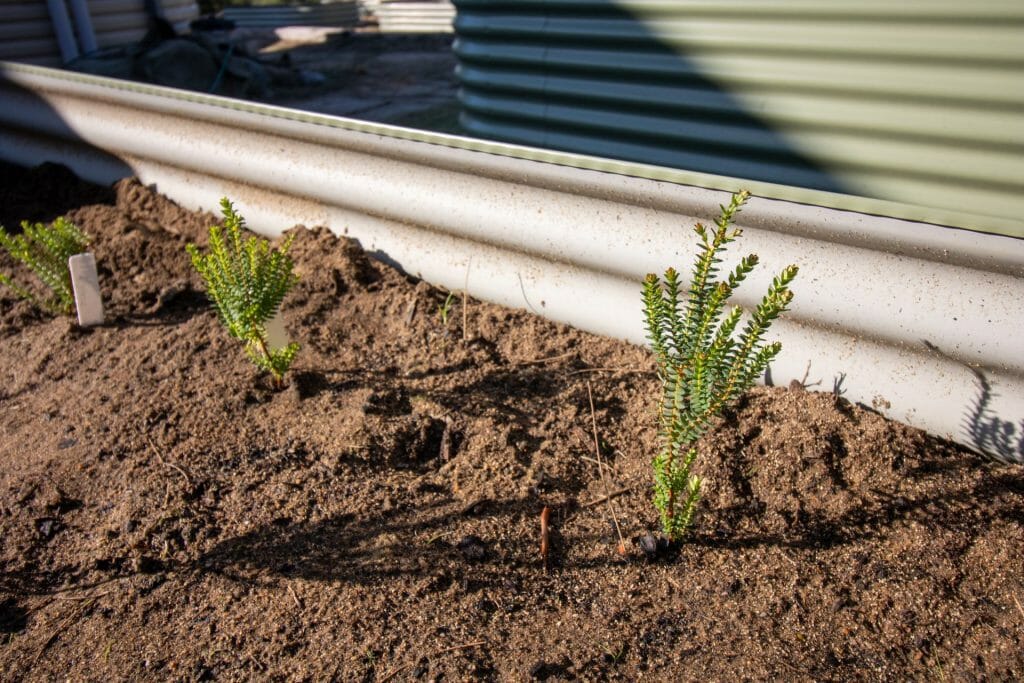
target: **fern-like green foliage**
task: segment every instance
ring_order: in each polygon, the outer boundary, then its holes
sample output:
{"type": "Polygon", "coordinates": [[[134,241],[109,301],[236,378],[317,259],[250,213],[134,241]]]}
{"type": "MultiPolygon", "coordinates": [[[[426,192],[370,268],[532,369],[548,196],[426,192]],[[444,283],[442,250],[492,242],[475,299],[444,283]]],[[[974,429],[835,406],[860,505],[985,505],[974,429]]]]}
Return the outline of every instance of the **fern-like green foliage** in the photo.
{"type": "Polygon", "coordinates": [[[723,206],[712,231],[699,224],[694,228],[699,240],[699,248],[687,291],[675,269],[665,271],[664,281],[649,273],[642,287],[647,331],[657,363],[663,390],[658,407],[661,450],[653,460],[655,488],[654,503],[660,513],[664,533],[673,541],[686,534],[700,498],[703,481],[691,472],[698,454],[694,445],[724,406],[748,389],[782,348],[778,342],[766,343],[763,339],[772,322],[785,310],[794,296],[788,286],[798,273],[797,265],[789,265],[776,278],[737,336],[736,331],[744,314],[739,306],[724,310],[729,297],[759,262],[755,253],[745,257],[722,280],[717,280],[720,250],[741,235],[741,230],[730,226],[750,194],[745,191],[734,194],[728,207],[723,206]]]}
{"type": "Polygon", "coordinates": [[[68,262],[70,257],[85,251],[91,239],[68,219],[60,217],[48,226],[41,223],[22,222],[22,235],[11,235],[0,225],[0,245],[16,260],[21,262],[35,274],[52,293],[52,298],[47,300],[39,299],[26,288],[14,282],[11,276],[0,273],[0,283],[8,286],[20,297],[28,300],[40,308],[55,315],[70,314],[75,304],[68,262]]]}
{"type": "Polygon", "coordinates": [[[231,335],[245,343],[248,355],[257,366],[271,374],[276,384],[280,385],[300,346],[293,342],[280,349],[271,349],[268,344],[266,325],[277,313],[286,294],[297,282],[293,260],[287,255],[291,242],[290,238],[278,249],[271,249],[269,242],[254,236],[243,240],[242,232],[246,224],[228,199],[221,199],[224,227],[212,226],[209,230],[209,253],[202,253],[194,243],[186,246],[193,265],[205,281],[207,293],[231,335]]]}

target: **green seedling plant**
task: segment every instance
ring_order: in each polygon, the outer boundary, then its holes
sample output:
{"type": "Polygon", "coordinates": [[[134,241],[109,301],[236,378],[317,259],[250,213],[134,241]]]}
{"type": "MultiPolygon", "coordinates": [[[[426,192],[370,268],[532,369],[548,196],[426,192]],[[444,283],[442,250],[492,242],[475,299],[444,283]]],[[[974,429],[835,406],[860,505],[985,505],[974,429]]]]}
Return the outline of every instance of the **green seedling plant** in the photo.
{"type": "Polygon", "coordinates": [[[724,279],[717,280],[720,250],[740,236],[742,231],[731,224],[750,195],[745,190],[733,195],[729,206],[723,206],[712,230],[697,223],[698,250],[687,293],[678,273],[670,267],[665,273],[663,282],[656,274],[648,274],[642,286],[646,329],[655,356],[662,388],[658,409],[660,450],[653,460],[654,480],[654,504],[660,514],[663,531],[671,543],[686,535],[700,499],[703,481],[691,471],[698,455],[695,443],[725,406],[749,388],[781,350],[781,343],[763,341],[771,324],[788,306],[794,296],[788,287],[799,271],[795,264],[784,268],[774,279],[765,296],[750,315],[738,336],[736,332],[744,313],[738,305],[725,312],[728,298],[759,262],[757,254],[746,255],[724,279]]]}
{"type": "Polygon", "coordinates": [[[209,230],[209,252],[203,254],[194,243],[186,246],[193,265],[205,282],[208,295],[231,336],[243,342],[248,356],[259,368],[270,373],[276,386],[282,386],[284,376],[300,348],[294,341],[279,349],[270,348],[266,325],[278,312],[286,294],[298,281],[292,260],[288,253],[292,241],[289,237],[279,249],[272,249],[268,241],[253,236],[243,240],[242,233],[246,223],[226,197],[220,201],[225,226],[211,226],[209,230]]]}
{"type": "Polygon", "coordinates": [[[438,314],[443,328],[447,330],[449,316],[455,299],[455,293],[450,291],[447,297],[443,304],[438,304],[438,314]]]}
{"type": "Polygon", "coordinates": [[[74,305],[74,296],[68,262],[70,257],[85,251],[90,241],[89,236],[65,218],[59,217],[48,226],[41,223],[30,224],[27,220],[21,223],[22,235],[11,235],[0,225],[0,246],[16,260],[22,263],[42,281],[52,294],[51,299],[40,299],[23,286],[16,283],[11,276],[0,273],[0,282],[10,288],[20,297],[29,301],[40,309],[55,315],[66,315],[72,312],[74,305]]]}

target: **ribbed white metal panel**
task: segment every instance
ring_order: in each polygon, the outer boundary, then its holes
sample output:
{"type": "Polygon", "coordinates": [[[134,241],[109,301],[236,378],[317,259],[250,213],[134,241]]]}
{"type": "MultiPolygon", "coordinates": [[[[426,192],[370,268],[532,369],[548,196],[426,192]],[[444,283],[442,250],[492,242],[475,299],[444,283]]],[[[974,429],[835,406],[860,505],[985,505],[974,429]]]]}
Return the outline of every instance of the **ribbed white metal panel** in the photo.
{"type": "Polygon", "coordinates": [[[452,33],[456,13],[454,5],[447,0],[394,0],[382,0],[376,10],[381,33],[452,33]]]}

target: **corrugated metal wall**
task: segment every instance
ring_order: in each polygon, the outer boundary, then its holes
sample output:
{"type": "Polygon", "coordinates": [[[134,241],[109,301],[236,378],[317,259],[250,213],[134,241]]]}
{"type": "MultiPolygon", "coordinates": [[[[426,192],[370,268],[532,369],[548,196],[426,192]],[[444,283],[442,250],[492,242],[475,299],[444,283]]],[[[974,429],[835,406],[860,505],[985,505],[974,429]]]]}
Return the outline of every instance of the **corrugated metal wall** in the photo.
{"type": "MultiPolygon", "coordinates": [[[[25,62],[47,66],[60,66],[62,62],[46,0],[0,0],[0,59],[25,62]]],[[[135,42],[143,37],[146,31],[146,17],[143,0],[87,0],[98,46],[102,48],[135,42]]],[[[187,32],[190,22],[200,14],[195,0],[159,0],[166,18],[179,33],[187,32]]]]}
{"type": "Polygon", "coordinates": [[[240,7],[226,7],[222,13],[224,18],[233,21],[240,27],[266,27],[273,28],[287,26],[325,26],[354,27],[360,21],[360,7],[356,0],[334,0],[333,2],[318,4],[260,6],[240,7]]]}
{"type": "Polygon", "coordinates": [[[464,128],[478,136],[720,175],[880,199],[923,208],[915,218],[938,222],[944,210],[975,214],[965,227],[984,229],[1024,216],[1024,1],[1018,0],[857,0],[518,0],[457,0],[456,28],[464,128]]]}
{"type": "Polygon", "coordinates": [[[449,0],[381,0],[376,9],[380,31],[384,33],[452,33],[455,8],[449,0]]]}
{"type": "Polygon", "coordinates": [[[0,0],[0,59],[27,62],[49,66],[59,66],[61,62],[59,49],[45,0],[0,0]]]}
{"type": "MultiPolygon", "coordinates": [[[[87,0],[98,45],[102,47],[116,46],[138,41],[146,34],[147,22],[143,0],[87,0]]],[[[171,23],[179,34],[188,32],[190,22],[198,17],[199,12],[196,0],[157,0],[167,21],[171,23]]]]}

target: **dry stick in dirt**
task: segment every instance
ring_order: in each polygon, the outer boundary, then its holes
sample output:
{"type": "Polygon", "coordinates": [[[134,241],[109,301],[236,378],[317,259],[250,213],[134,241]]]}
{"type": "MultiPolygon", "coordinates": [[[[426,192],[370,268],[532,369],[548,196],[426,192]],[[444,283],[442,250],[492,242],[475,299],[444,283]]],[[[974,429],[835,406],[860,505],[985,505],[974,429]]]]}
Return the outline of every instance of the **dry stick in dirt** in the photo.
{"type": "Polygon", "coordinates": [[[747,255],[724,280],[716,281],[719,250],[740,236],[741,229],[729,227],[750,194],[744,191],[734,194],[728,207],[723,206],[713,231],[698,223],[694,228],[700,242],[687,296],[682,293],[679,275],[672,267],[666,271],[664,285],[655,274],[648,274],[643,284],[645,321],[662,384],[658,413],[661,449],[653,461],[655,488],[654,504],[660,512],[663,530],[670,542],[681,538],[688,530],[701,494],[702,480],[691,472],[698,453],[694,445],[723,407],[749,388],[781,350],[780,342],[764,343],[764,336],[773,321],[785,310],[794,296],[788,287],[799,271],[794,264],[784,268],[750,316],[738,339],[733,336],[743,314],[738,305],[722,317],[727,299],[759,262],[756,254],[747,255]]]}
{"type": "Polygon", "coordinates": [[[622,372],[643,373],[648,372],[639,368],[625,366],[623,367],[594,367],[575,370],[568,372],[567,375],[572,376],[580,374],[584,374],[602,372],[622,372]]]}
{"type": "Polygon", "coordinates": [[[600,504],[630,492],[629,488],[624,487],[601,496],[594,500],[584,503],[580,505],[581,509],[586,509],[600,504]]]}
{"type": "Polygon", "coordinates": [[[540,551],[545,571],[547,571],[550,546],[549,545],[549,529],[550,507],[544,505],[540,517],[540,528],[541,532],[540,551]]]}
{"type": "Polygon", "coordinates": [[[462,341],[465,342],[468,340],[468,284],[471,261],[471,256],[467,262],[462,299],[462,341]]]}
{"type": "Polygon", "coordinates": [[[627,551],[618,520],[615,511],[611,493],[608,484],[605,471],[605,466],[601,457],[596,418],[593,400],[591,383],[588,380],[587,385],[594,441],[595,454],[598,465],[598,472],[604,489],[604,493],[619,541],[619,544],[617,549],[620,555],[625,555],[627,551]]]}
{"type": "Polygon", "coordinates": [[[180,466],[174,463],[168,462],[164,460],[160,452],[152,438],[148,434],[144,436],[152,452],[161,464],[162,465],[173,469],[183,476],[186,482],[187,486],[191,488],[192,482],[190,475],[180,466]]]}
{"type": "Polygon", "coordinates": [[[34,657],[32,666],[34,667],[42,655],[57,638],[63,630],[67,628],[71,622],[85,613],[90,608],[95,605],[96,601],[100,596],[91,596],[86,598],[77,606],[61,622],[50,634],[45,640],[34,657]]]}
{"type": "Polygon", "coordinates": [[[577,351],[571,351],[559,355],[523,361],[516,362],[515,366],[526,366],[547,363],[570,358],[579,354],[577,351]]]}

